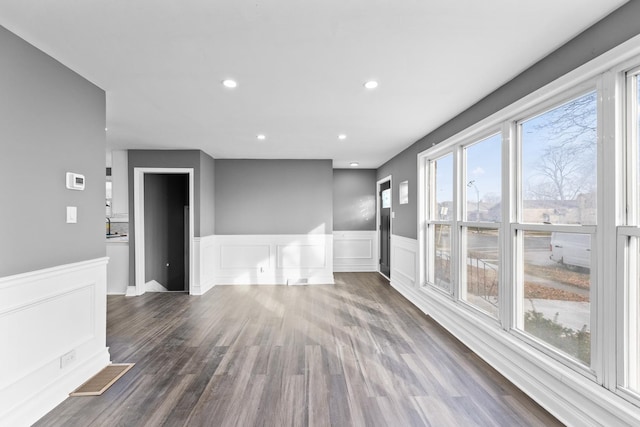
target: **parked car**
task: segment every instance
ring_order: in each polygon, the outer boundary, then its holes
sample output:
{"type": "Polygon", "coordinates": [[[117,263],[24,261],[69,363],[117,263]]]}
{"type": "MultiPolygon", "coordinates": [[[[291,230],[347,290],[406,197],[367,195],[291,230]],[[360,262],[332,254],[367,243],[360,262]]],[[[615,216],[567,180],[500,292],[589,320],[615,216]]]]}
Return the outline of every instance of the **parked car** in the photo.
{"type": "Polygon", "coordinates": [[[569,267],[580,267],[589,269],[591,266],[591,235],[586,234],[559,232],[552,232],[550,243],[550,259],[563,265],[569,267]]]}

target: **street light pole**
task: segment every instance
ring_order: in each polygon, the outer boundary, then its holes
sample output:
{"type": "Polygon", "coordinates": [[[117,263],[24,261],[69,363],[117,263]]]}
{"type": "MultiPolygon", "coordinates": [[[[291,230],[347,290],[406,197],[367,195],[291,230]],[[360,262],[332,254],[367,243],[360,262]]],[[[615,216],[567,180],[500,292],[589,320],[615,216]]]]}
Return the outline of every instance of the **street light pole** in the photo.
{"type": "Polygon", "coordinates": [[[479,191],[476,185],[475,184],[475,180],[470,180],[467,185],[468,189],[469,188],[473,187],[475,189],[476,193],[476,221],[480,221],[480,202],[479,191]]]}

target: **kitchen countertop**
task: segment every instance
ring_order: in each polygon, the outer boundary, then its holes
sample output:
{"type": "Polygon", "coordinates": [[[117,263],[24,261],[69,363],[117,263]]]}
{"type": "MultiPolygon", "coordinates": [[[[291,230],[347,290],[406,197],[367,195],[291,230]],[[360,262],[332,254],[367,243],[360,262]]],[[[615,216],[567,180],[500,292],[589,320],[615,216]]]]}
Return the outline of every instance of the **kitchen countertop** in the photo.
{"type": "Polygon", "coordinates": [[[127,243],[129,242],[129,238],[128,235],[122,235],[122,236],[106,238],[106,243],[127,243]]]}

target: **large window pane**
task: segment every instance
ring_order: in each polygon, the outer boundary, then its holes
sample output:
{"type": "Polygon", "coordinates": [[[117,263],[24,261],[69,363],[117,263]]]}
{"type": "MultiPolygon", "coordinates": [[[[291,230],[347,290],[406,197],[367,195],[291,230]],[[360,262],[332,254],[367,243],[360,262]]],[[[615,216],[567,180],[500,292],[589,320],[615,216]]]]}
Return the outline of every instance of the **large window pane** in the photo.
{"type": "Polygon", "coordinates": [[[499,222],[501,218],[501,135],[495,135],[465,148],[466,170],[466,221],[480,221],[499,222]]]}
{"type": "Polygon", "coordinates": [[[549,232],[525,232],[523,238],[523,323],[524,331],[565,353],[589,365],[591,358],[590,304],[590,294],[591,238],[589,234],[549,232]]]}
{"type": "MultiPolygon", "coordinates": [[[[637,169],[640,168],[640,75],[635,77],[636,83],[636,106],[635,110],[637,115],[635,118],[635,140],[637,152],[636,165],[636,194],[637,200],[640,200],[640,174],[637,169]]],[[[640,206],[636,206],[636,215],[638,216],[640,212],[640,206]]]]}
{"type": "Polygon", "coordinates": [[[435,170],[434,184],[435,192],[435,204],[436,210],[432,214],[432,219],[437,220],[451,220],[453,217],[453,155],[450,154],[432,162],[433,167],[435,170]]]}
{"type": "Polygon", "coordinates": [[[436,224],[434,228],[435,249],[434,260],[434,275],[433,280],[435,285],[440,288],[450,291],[451,289],[451,238],[450,234],[451,228],[449,225],[436,224]]]}
{"type": "Polygon", "coordinates": [[[522,155],[522,220],[527,223],[582,224],[596,224],[596,176],[597,108],[596,93],[592,92],[529,120],[521,123],[522,155]]]}
{"type": "Polygon", "coordinates": [[[637,393],[640,393],[640,273],[640,263],[639,240],[636,236],[628,238],[630,259],[629,266],[629,276],[630,280],[626,303],[627,305],[626,349],[627,353],[626,380],[628,388],[637,393]]]}
{"type": "Polygon", "coordinates": [[[498,316],[498,293],[499,271],[499,255],[498,250],[499,234],[497,229],[463,228],[463,239],[466,252],[464,259],[466,263],[465,280],[466,294],[464,298],[467,302],[496,317],[498,316]]]}

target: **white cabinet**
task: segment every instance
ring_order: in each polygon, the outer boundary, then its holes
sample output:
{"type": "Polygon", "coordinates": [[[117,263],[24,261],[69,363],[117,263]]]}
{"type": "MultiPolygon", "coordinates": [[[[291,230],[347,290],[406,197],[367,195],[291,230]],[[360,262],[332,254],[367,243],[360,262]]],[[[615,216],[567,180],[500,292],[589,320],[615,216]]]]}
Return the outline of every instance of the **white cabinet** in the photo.
{"type": "Polygon", "coordinates": [[[127,238],[115,238],[106,242],[106,253],[109,260],[107,267],[107,294],[116,294],[125,295],[129,280],[129,246],[127,238]]]}
{"type": "Polygon", "coordinates": [[[111,211],[113,217],[128,217],[129,208],[128,205],[128,154],[127,150],[113,150],[111,153],[111,162],[112,174],[111,178],[112,186],[112,192],[111,211]]]}

